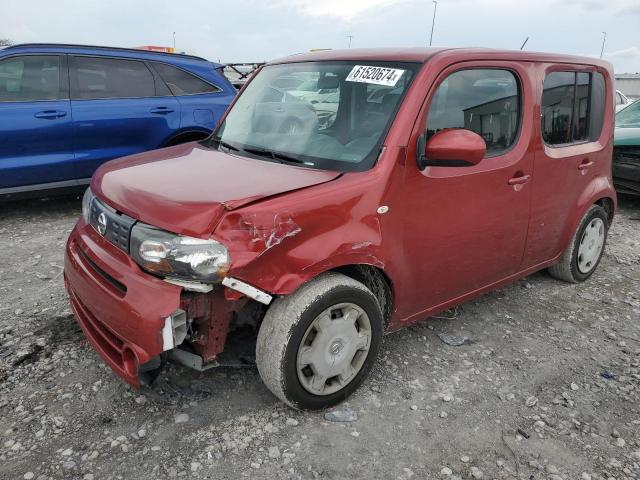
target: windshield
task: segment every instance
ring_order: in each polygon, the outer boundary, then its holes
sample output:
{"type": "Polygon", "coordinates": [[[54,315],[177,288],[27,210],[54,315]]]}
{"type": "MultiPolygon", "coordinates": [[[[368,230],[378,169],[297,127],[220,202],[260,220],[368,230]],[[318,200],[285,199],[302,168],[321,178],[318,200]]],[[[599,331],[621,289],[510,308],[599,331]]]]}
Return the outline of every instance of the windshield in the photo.
{"type": "Polygon", "coordinates": [[[343,171],[358,171],[370,168],[376,160],[386,132],[419,64],[376,62],[306,62],[267,66],[249,83],[213,136],[209,140],[209,147],[233,150],[236,154],[285,163],[295,163],[314,168],[343,171]]]}
{"type": "Polygon", "coordinates": [[[616,116],[616,127],[624,128],[635,127],[640,127],[640,99],[634,103],[621,110],[616,116]]]}

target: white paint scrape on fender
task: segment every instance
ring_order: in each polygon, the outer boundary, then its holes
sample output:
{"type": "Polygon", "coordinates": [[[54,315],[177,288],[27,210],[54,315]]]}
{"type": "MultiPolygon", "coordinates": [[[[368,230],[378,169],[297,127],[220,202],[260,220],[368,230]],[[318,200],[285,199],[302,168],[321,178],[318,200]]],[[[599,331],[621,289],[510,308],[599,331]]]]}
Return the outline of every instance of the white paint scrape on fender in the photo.
{"type": "Polygon", "coordinates": [[[229,288],[237,291],[257,301],[266,305],[270,304],[272,300],[272,296],[267,293],[252,286],[240,280],[230,277],[225,277],[222,282],[223,285],[229,288]]]}
{"type": "Polygon", "coordinates": [[[194,291],[202,293],[207,293],[213,290],[213,286],[209,284],[205,284],[200,282],[191,281],[187,281],[175,279],[168,278],[163,280],[167,282],[181,287],[187,290],[194,291]]]}

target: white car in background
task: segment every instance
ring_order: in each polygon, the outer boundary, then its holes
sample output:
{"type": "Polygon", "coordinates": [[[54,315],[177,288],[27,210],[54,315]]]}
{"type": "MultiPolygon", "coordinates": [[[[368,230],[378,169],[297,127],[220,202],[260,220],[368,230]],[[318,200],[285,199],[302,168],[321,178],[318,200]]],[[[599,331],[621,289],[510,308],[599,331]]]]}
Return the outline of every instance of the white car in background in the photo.
{"type": "Polygon", "coordinates": [[[616,112],[620,111],[621,110],[630,104],[634,102],[633,101],[626,97],[623,93],[618,90],[616,90],[615,95],[615,108],[616,112]]]}

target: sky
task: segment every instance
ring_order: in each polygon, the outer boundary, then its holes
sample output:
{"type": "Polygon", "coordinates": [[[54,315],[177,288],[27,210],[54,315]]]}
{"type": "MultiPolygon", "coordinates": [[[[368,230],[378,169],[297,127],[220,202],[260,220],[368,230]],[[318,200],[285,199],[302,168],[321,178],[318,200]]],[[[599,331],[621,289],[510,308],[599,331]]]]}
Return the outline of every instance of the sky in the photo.
{"type": "MultiPolygon", "coordinates": [[[[350,35],[353,48],[428,46],[434,7],[432,0],[206,0],[0,0],[0,38],[10,38],[14,43],[37,42],[57,42],[130,47],[141,45],[172,46],[175,31],[176,49],[226,63],[264,61],[317,48],[347,49],[350,35]]],[[[640,0],[438,0],[433,46],[464,46],[517,49],[529,37],[525,50],[585,55],[600,57],[604,31],[606,35],[604,58],[612,62],[617,73],[640,72],[640,0]]]]}

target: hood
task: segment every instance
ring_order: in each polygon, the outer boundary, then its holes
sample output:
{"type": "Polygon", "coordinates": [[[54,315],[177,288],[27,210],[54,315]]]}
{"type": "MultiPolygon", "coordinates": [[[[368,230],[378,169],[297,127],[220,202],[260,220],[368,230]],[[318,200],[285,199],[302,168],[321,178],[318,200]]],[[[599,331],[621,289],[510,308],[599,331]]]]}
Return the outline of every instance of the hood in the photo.
{"type": "Polygon", "coordinates": [[[206,148],[197,143],[189,143],[154,151],[139,154],[109,162],[99,168],[92,179],[91,188],[95,195],[117,210],[146,223],[177,233],[194,236],[203,236],[211,233],[225,211],[234,209],[263,198],[327,182],[339,177],[340,173],[287,165],[237,156],[206,148]]]}
{"type": "Polygon", "coordinates": [[[621,146],[640,146],[640,127],[616,127],[614,133],[614,146],[620,147],[621,146]]]}

